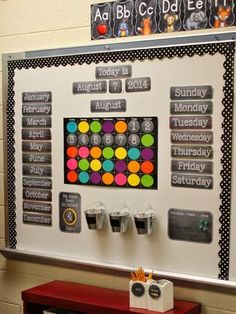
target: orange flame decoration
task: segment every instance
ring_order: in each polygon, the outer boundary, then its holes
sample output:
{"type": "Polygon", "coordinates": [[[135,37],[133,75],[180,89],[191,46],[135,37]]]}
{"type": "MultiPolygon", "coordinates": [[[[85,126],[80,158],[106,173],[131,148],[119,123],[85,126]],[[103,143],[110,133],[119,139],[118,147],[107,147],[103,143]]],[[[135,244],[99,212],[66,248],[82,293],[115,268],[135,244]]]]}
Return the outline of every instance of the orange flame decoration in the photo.
{"type": "Polygon", "coordinates": [[[151,273],[147,276],[145,276],[145,273],[142,267],[138,267],[134,272],[131,272],[131,277],[132,281],[136,281],[147,282],[147,281],[152,279],[152,273],[151,273]]]}

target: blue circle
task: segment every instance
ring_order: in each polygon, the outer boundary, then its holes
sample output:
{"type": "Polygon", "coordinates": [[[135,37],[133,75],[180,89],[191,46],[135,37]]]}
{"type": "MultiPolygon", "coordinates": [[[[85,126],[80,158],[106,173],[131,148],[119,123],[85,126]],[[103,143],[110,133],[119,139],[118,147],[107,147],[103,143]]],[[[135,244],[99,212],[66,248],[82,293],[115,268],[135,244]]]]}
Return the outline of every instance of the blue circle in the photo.
{"type": "Polygon", "coordinates": [[[66,128],[67,126],[67,131],[70,133],[75,133],[77,130],[77,123],[73,121],[69,121],[71,122],[68,122],[66,128]]]}
{"type": "Polygon", "coordinates": [[[128,157],[132,160],[137,160],[140,156],[140,150],[136,148],[130,148],[128,151],[128,157]]]}
{"type": "Polygon", "coordinates": [[[89,179],[89,174],[86,172],[81,172],[79,175],[79,181],[82,183],[88,183],[89,179]]]}
{"type": "Polygon", "coordinates": [[[105,160],[102,165],[104,170],[107,172],[111,172],[114,168],[114,163],[110,160],[105,160]]]}

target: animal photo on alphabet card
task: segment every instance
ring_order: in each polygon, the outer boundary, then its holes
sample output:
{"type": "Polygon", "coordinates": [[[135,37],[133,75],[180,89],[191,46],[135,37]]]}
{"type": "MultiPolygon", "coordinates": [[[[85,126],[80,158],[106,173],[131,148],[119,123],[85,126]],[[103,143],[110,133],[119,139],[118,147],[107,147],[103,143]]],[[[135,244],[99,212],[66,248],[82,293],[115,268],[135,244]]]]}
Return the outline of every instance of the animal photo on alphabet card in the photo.
{"type": "Polygon", "coordinates": [[[234,8],[235,10],[235,5],[233,0],[213,0],[211,1],[210,14],[210,26],[214,28],[222,28],[226,27],[231,26],[235,23],[235,15],[234,8]]]}
{"type": "Polygon", "coordinates": [[[128,0],[126,1],[116,1],[113,5],[113,35],[116,37],[125,37],[132,36],[134,32],[134,24],[133,20],[134,10],[134,3],[132,0],[128,0]]]}
{"type": "Polygon", "coordinates": [[[148,0],[144,2],[143,0],[136,0],[135,4],[136,24],[135,29],[135,33],[138,35],[149,35],[157,32],[157,0],[148,0]]]}
{"type": "Polygon", "coordinates": [[[207,10],[208,0],[194,1],[184,0],[184,17],[183,26],[185,30],[192,30],[203,29],[207,27],[208,23],[207,10]]]}
{"type": "Polygon", "coordinates": [[[92,39],[102,39],[111,37],[112,33],[111,20],[112,20],[111,16],[112,12],[112,7],[110,3],[104,3],[106,4],[96,5],[92,6],[91,11],[91,35],[92,39]]]}
{"type": "Polygon", "coordinates": [[[181,28],[182,23],[181,18],[181,5],[182,1],[180,0],[169,0],[165,1],[161,0],[158,0],[159,15],[159,19],[158,28],[160,32],[166,32],[171,33],[169,32],[179,31],[181,28]]]}

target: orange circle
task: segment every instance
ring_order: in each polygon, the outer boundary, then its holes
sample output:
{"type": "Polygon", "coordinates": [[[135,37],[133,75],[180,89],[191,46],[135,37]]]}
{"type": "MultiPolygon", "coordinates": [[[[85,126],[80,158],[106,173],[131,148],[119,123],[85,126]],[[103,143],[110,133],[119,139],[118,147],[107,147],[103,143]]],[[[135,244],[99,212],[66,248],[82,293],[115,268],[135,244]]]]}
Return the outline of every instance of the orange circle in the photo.
{"type": "Polygon", "coordinates": [[[136,161],[130,161],[128,164],[128,170],[132,173],[137,173],[140,169],[140,164],[136,161]]]}
{"type": "Polygon", "coordinates": [[[101,157],[102,152],[100,148],[98,147],[94,147],[90,150],[90,154],[93,158],[97,159],[101,157]]]}
{"type": "Polygon", "coordinates": [[[116,132],[119,133],[125,133],[128,127],[126,122],[122,121],[118,121],[117,123],[116,121],[115,128],[116,132]]]}
{"type": "Polygon", "coordinates": [[[146,161],[142,163],[141,168],[142,172],[146,174],[149,174],[153,172],[154,168],[154,167],[153,163],[149,161],[146,161]]]}
{"type": "Polygon", "coordinates": [[[102,180],[105,185],[110,185],[112,184],[114,180],[114,176],[110,173],[104,173],[102,177],[102,180]]]}
{"type": "Polygon", "coordinates": [[[67,156],[71,157],[72,158],[77,157],[78,151],[76,147],[72,146],[71,146],[67,148],[67,156]]]}
{"type": "Polygon", "coordinates": [[[67,180],[72,183],[75,183],[77,181],[78,177],[77,173],[74,171],[69,171],[67,174],[67,180]]]}

